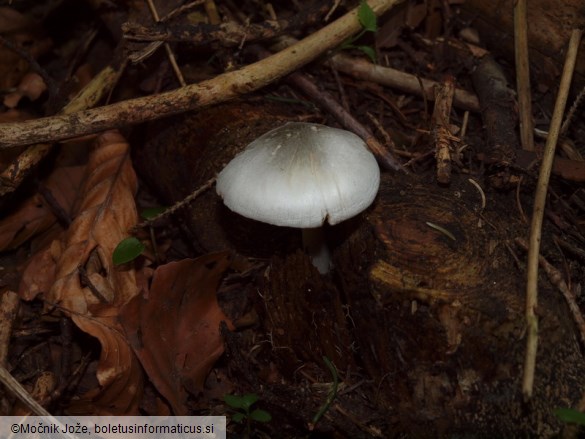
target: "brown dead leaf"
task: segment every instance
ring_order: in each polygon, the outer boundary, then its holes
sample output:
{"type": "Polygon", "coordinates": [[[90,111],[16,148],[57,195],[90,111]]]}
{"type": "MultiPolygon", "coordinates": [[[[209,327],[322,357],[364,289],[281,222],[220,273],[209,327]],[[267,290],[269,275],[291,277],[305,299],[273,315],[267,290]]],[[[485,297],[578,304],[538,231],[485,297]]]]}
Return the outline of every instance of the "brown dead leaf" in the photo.
{"type": "MultiPolygon", "coordinates": [[[[6,47],[0,45],[0,89],[9,89],[16,86],[24,75],[29,69],[29,63],[17,53],[6,47]]],[[[12,34],[10,38],[11,43],[17,47],[25,47],[29,55],[36,59],[49,51],[52,46],[52,41],[40,35],[33,33],[24,32],[12,34]]]]}
{"type": "Polygon", "coordinates": [[[151,381],[172,406],[175,415],[184,415],[186,411],[187,392],[195,393],[202,390],[206,378],[213,365],[224,350],[220,329],[221,320],[231,324],[217,303],[216,293],[221,277],[230,263],[229,252],[212,253],[195,259],[188,259],[160,266],[155,272],[148,297],[137,296],[123,308],[121,315],[122,322],[134,351],[139,358],[151,381]]]}
{"type": "Polygon", "coordinates": [[[88,306],[100,304],[99,298],[86,286],[81,285],[78,266],[84,267],[89,277],[97,273],[115,294],[109,304],[115,306],[121,306],[137,294],[137,290],[134,270],[124,270],[114,267],[112,260],[113,251],[120,241],[128,236],[128,230],[137,222],[137,214],[134,197],[137,186],[136,176],[132,167],[129,155],[129,146],[123,137],[116,131],[110,131],[101,135],[97,140],[97,147],[90,157],[87,167],[88,174],[81,191],[81,203],[78,213],[62,239],[63,252],[57,264],[56,281],[46,297],[47,301],[56,303],[78,316],[88,315],[88,306]],[[97,259],[91,259],[92,267],[87,266],[92,254],[97,259]]]}
{"type": "Polygon", "coordinates": [[[30,101],[35,101],[46,91],[47,87],[42,77],[38,73],[32,72],[27,72],[21,79],[16,91],[8,94],[4,97],[4,105],[9,108],[15,108],[23,97],[27,97],[30,101]]]}
{"type": "MultiPolygon", "coordinates": [[[[0,221],[0,251],[8,250],[16,248],[33,236],[46,230],[58,221],[44,198],[38,193],[25,201],[12,213],[0,221]]],[[[43,183],[46,190],[48,190],[57,203],[66,213],[70,214],[75,201],[78,189],[83,177],[84,167],[80,166],[56,168],[43,183]]]]}
{"type": "Polygon", "coordinates": [[[33,28],[39,25],[32,18],[19,12],[13,8],[5,7],[0,7],[0,34],[7,34],[15,32],[22,32],[33,28]]]}
{"type": "Polygon", "coordinates": [[[91,154],[87,168],[87,175],[81,190],[81,203],[75,218],[60,240],[52,245],[44,256],[44,269],[49,270],[53,259],[54,282],[49,290],[38,289],[51,284],[46,278],[27,285],[24,278],[20,289],[21,296],[30,297],[35,288],[40,292],[45,292],[45,299],[48,305],[56,305],[70,316],[79,328],[98,339],[101,345],[101,353],[97,376],[100,387],[82,397],[77,407],[84,405],[93,407],[88,413],[131,414],[136,413],[142,387],[140,369],[138,363],[126,341],[117,319],[119,308],[138,294],[135,270],[127,268],[122,269],[113,265],[112,254],[118,243],[128,235],[127,231],[138,221],[134,197],[137,186],[136,176],[132,167],[129,155],[129,145],[117,131],[109,131],[99,136],[95,151],[91,154]],[[80,267],[90,281],[91,285],[81,282],[80,267]]]}

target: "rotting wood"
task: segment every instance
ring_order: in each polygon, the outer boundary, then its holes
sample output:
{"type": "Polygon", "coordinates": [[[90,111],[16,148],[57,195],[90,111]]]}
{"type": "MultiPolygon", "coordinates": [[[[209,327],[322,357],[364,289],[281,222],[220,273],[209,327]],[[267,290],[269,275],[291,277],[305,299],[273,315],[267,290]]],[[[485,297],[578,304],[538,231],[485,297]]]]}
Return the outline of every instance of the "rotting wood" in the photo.
{"type": "Polygon", "coordinates": [[[481,104],[482,116],[487,139],[486,161],[491,164],[507,166],[514,162],[519,141],[516,132],[517,120],[516,104],[513,95],[513,91],[509,88],[503,72],[492,56],[485,56],[472,75],[473,83],[481,104]]]}
{"type": "Polygon", "coordinates": [[[437,164],[437,181],[441,184],[449,185],[451,178],[451,151],[453,136],[450,129],[450,115],[455,87],[453,77],[448,77],[441,85],[436,88],[435,95],[435,105],[432,118],[432,130],[435,146],[435,156],[437,164]]]}

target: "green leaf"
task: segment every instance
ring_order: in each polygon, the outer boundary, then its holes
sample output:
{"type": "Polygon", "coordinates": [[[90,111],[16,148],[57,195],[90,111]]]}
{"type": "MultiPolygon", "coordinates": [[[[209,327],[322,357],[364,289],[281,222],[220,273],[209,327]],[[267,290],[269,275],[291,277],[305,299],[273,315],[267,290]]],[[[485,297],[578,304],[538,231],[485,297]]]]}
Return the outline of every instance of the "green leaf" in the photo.
{"type": "Polygon", "coordinates": [[[555,415],[563,422],[567,423],[571,423],[580,425],[585,426],[585,413],[580,412],[576,410],[569,408],[560,408],[554,410],[555,415]]]}
{"type": "Polygon", "coordinates": [[[240,423],[245,419],[246,415],[243,413],[238,413],[240,412],[233,414],[231,418],[233,422],[240,423]]]}
{"type": "Polygon", "coordinates": [[[118,266],[132,261],[142,254],[145,248],[144,244],[139,240],[135,237],[130,237],[123,240],[118,244],[113,253],[112,257],[114,265],[118,266]]]}
{"type": "Polygon", "coordinates": [[[254,421],[266,423],[271,421],[272,419],[271,415],[267,412],[263,410],[259,409],[255,409],[250,415],[250,419],[254,420],[254,421]]]}
{"type": "Polygon", "coordinates": [[[242,409],[243,408],[247,410],[260,398],[255,394],[246,394],[242,397],[243,403],[242,409]]]}
{"type": "Polygon", "coordinates": [[[143,210],[142,211],[140,215],[143,219],[147,220],[155,217],[159,215],[164,212],[167,208],[168,207],[155,207],[151,208],[147,208],[143,210]]]}
{"type": "Polygon", "coordinates": [[[356,46],[357,50],[358,49],[367,55],[373,63],[376,63],[377,58],[375,50],[370,46],[356,46]]]}
{"type": "Polygon", "coordinates": [[[224,400],[228,406],[232,407],[230,408],[240,409],[244,408],[244,397],[236,395],[231,395],[227,394],[229,395],[224,395],[224,400]]]}
{"type": "Polygon", "coordinates": [[[360,23],[365,30],[373,32],[376,32],[378,28],[377,23],[377,19],[376,15],[370,6],[363,0],[362,0],[359,7],[358,12],[358,18],[360,23]]]}

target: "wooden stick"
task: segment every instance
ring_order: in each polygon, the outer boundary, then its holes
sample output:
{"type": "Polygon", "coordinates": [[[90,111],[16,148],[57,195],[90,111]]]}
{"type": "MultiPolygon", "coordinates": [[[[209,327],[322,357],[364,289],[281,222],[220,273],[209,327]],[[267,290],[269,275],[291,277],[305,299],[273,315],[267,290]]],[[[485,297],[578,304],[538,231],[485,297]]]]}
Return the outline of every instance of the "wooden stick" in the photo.
{"type": "MultiPolygon", "coordinates": [[[[186,86],[186,82],[178,65],[174,54],[168,42],[164,42],[165,51],[169,62],[177,79],[182,87],[186,86]]],[[[148,7],[155,22],[156,23],[160,22],[160,18],[157,9],[152,0],[147,0],[148,7]]]]}
{"type": "Polygon", "coordinates": [[[432,119],[432,130],[435,146],[435,155],[437,166],[437,181],[441,184],[446,185],[450,183],[451,173],[451,157],[450,148],[454,137],[451,133],[450,126],[450,116],[455,87],[453,77],[448,76],[442,85],[437,87],[435,93],[435,104],[432,119]]]}
{"type": "Polygon", "coordinates": [[[527,0],[517,0],[514,12],[515,57],[516,65],[516,78],[519,108],[520,122],[521,145],[524,150],[534,151],[533,129],[529,65],[528,45],[526,12],[527,6],[527,0]]]}
{"type": "MultiPolygon", "coordinates": [[[[582,314],[574,293],[563,279],[561,272],[550,263],[542,256],[539,256],[539,261],[540,265],[544,270],[552,284],[557,287],[559,291],[563,294],[568,306],[574,322],[577,328],[582,348],[585,348],[585,319],[582,314]]],[[[528,250],[528,245],[524,239],[520,238],[515,238],[515,242],[521,246],[524,250],[528,250]]]]}
{"type": "MultiPolygon", "coordinates": [[[[427,79],[418,78],[414,75],[410,74],[388,67],[384,67],[373,64],[367,60],[350,57],[342,54],[338,54],[331,58],[330,62],[336,69],[359,79],[363,79],[390,87],[419,96],[424,92],[425,97],[430,100],[434,100],[434,88],[438,83],[427,79]],[[419,86],[422,82],[423,87],[419,86]]],[[[463,109],[478,112],[480,111],[480,105],[477,96],[471,93],[461,89],[455,89],[453,105],[463,109]]]]}
{"type": "Polygon", "coordinates": [[[571,36],[550,126],[541,167],[537,184],[530,233],[527,266],[526,307],[527,340],[522,389],[525,399],[532,397],[536,362],[538,339],[538,320],[536,312],[538,304],[538,267],[542,225],[548,187],[556,146],[566,105],[577,56],[579,44],[582,34],[582,30],[574,29],[571,36]]]}
{"type": "MultiPolygon", "coordinates": [[[[24,179],[42,160],[51,150],[53,146],[49,143],[36,143],[38,144],[32,145],[23,152],[5,169],[0,174],[0,196],[4,196],[18,188],[24,179]]],[[[97,75],[65,106],[61,112],[62,115],[70,114],[78,112],[94,106],[105,96],[109,93],[116,82],[118,77],[117,71],[111,66],[107,66],[97,75]]],[[[0,124],[0,134],[5,126],[0,124]]]]}
{"type": "MultiPolygon", "coordinates": [[[[358,7],[296,44],[269,57],[235,71],[228,72],[209,80],[157,95],[133,99],[94,109],[82,111],[69,115],[63,115],[16,123],[0,124],[0,148],[72,138],[120,127],[152,120],[226,101],[262,88],[310,62],[324,52],[337,46],[361,28],[357,15],[358,7]]],[[[400,0],[371,0],[367,3],[378,16],[400,2],[400,0]]]]}

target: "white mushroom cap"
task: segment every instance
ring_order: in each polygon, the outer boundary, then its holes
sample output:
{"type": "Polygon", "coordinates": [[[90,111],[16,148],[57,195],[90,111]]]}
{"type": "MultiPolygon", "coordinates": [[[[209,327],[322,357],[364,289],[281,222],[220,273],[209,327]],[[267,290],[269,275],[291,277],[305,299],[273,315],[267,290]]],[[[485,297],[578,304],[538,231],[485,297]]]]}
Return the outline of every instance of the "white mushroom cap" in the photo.
{"type": "Polygon", "coordinates": [[[301,228],[320,227],[326,219],[330,224],[336,224],[354,216],[364,210],[373,202],[379,188],[380,172],[374,156],[368,151],[363,140],[352,132],[311,123],[288,123],[265,134],[254,141],[228,164],[217,177],[216,190],[230,209],[246,217],[275,225],[301,228]]]}

